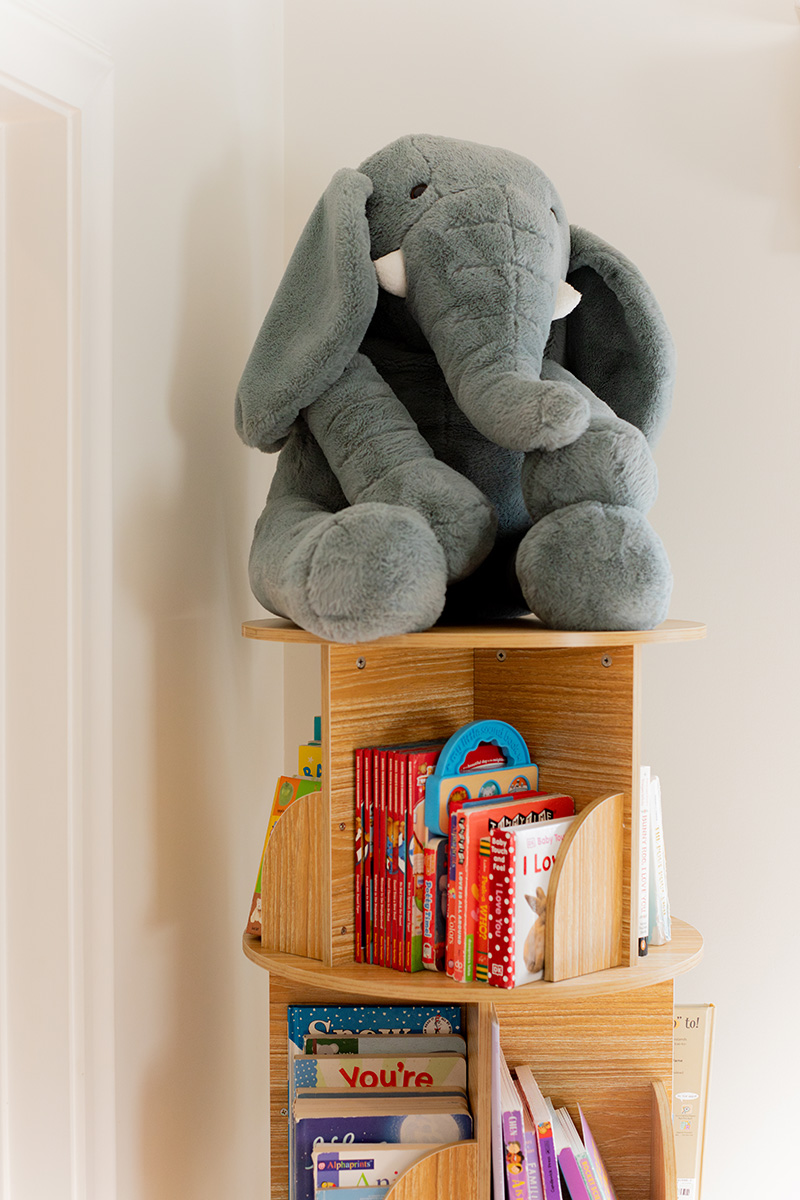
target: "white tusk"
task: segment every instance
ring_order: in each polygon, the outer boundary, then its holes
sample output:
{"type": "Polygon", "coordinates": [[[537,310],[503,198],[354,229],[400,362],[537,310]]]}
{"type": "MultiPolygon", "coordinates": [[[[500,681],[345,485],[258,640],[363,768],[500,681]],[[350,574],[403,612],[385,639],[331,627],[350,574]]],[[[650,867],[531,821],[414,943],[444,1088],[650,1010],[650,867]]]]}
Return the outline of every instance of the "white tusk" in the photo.
{"type": "Polygon", "coordinates": [[[407,293],[407,281],[404,257],[401,248],[374,261],[374,266],[377,274],[379,285],[386,291],[398,297],[405,297],[407,293]]]}
{"type": "Polygon", "coordinates": [[[581,299],[581,293],[571,286],[564,279],[559,282],[556,298],[555,308],[553,319],[559,319],[564,317],[574,310],[581,299]]]}

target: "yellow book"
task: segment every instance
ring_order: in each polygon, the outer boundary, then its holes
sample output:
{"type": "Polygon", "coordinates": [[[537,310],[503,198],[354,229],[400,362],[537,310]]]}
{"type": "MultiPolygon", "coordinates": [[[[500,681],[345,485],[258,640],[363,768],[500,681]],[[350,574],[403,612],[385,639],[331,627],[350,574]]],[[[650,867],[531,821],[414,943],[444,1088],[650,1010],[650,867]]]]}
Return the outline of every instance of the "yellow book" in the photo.
{"type": "Polygon", "coordinates": [[[679,1200],[700,1200],[703,1153],[714,1020],[714,1006],[710,1004],[689,1005],[676,1005],[674,1009],[674,1039],[673,1113],[679,1200]]]}

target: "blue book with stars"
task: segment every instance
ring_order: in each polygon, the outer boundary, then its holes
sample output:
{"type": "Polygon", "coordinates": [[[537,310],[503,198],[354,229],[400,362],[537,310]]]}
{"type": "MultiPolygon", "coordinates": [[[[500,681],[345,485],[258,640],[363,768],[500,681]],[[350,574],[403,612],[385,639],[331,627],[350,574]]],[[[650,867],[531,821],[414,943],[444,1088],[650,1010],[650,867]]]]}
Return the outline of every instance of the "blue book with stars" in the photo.
{"type": "MultiPolygon", "coordinates": [[[[313,1177],[310,1154],[301,1168],[298,1162],[294,1108],[295,1097],[293,1061],[303,1053],[306,1037],[355,1037],[362,1039],[375,1035],[398,1037],[413,1035],[435,1036],[461,1034],[461,1010],[459,1005],[437,1006],[414,1005],[373,1006],[287,1005],[289,1072],[289,1176],[290,1200],[301,1200],[298,1188],[298,1176],[313,1177]]],[[[313,1196],[313,1184],[310,1191],[304,1187],[303,1197],[313,1196]]],[[[383,1138],[368,1138],[363,1140],[388,1140],[383,1138]]]]}

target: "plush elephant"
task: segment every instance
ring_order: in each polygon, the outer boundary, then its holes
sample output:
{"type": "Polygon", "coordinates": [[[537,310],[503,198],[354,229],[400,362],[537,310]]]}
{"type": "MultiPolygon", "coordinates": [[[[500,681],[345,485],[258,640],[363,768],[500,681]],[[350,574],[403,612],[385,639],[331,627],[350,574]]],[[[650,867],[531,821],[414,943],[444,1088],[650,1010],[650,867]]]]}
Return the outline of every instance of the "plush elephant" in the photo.
{"type": "Polygon", "coordinates": [[[408,135],[333,178],[305,227],[245,367],[236,402],[236,429],[247,444],[280,454],[266,506],[256,526],[250,561],[251,586],[261,604],[326,639],[349,643],[427,628],[438,619],[475,623],[533,612],[549,627],[569,629],[649,629],[666,616],[672,578],[664,548],[644,516],[656,496],[656,473],[650,450],[669,409],[673,370],[673,348],[662,314],[640,273],[626,258],[587,230],[570,227],[556,189],[540,169],[515,153],[441,137],[408,135]]]}

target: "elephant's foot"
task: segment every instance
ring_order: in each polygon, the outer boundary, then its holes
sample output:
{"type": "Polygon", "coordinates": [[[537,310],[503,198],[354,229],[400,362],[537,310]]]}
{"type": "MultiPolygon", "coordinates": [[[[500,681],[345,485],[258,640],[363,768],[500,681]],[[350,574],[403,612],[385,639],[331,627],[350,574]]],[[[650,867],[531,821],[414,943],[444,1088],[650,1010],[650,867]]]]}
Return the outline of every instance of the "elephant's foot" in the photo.
{"type": "Polygon", "coordinates": [[[561,509],[543,518],[527,533],[518,550],[516,568],[521,587],[531,610],[550,628],[591,630],[650,629],[666,618],[672,584],[671,569],[661,541],[641,513],[632,508],[587,502],[561,509]]]}
{"type": "Polygon", "coordinates": [[[448,582],[455,582],[471,574],[486,557],[493,546],[497,527],[497,518],[493,507],[483,494],[466,478],[436,458],[421,458],[414,461],[400,464],[364,491],[359,499],[410,507],[421,513],[442,547],[446,558],[448,582]]]}
{"type": "Polygon", "coordinates": [[[444,605],[447,573],[444,552],[424,519],[412,509],[368,502],[331,514],[320,514],[285,556],[279,554],[277,570],[274,559],[276,548],[254,541],[250,566],[251,586],[262,605],[287,616],[311,632],[331,641],[353,643],[425,629],[436,621],[444,605]]]}
{"type": "Polygon", "coordinates": [[[549,513],[587,501],[595,501],[604,505],[632,507],[646,513],[655,501],[657,493],[657,472],[647,441],[637,428],[616,418],[598,418],[574,443],[552,452],[535,452],[527,455],[523,464],[521,482],[524,500],[533,521],[538,522],[549,513]]]}

